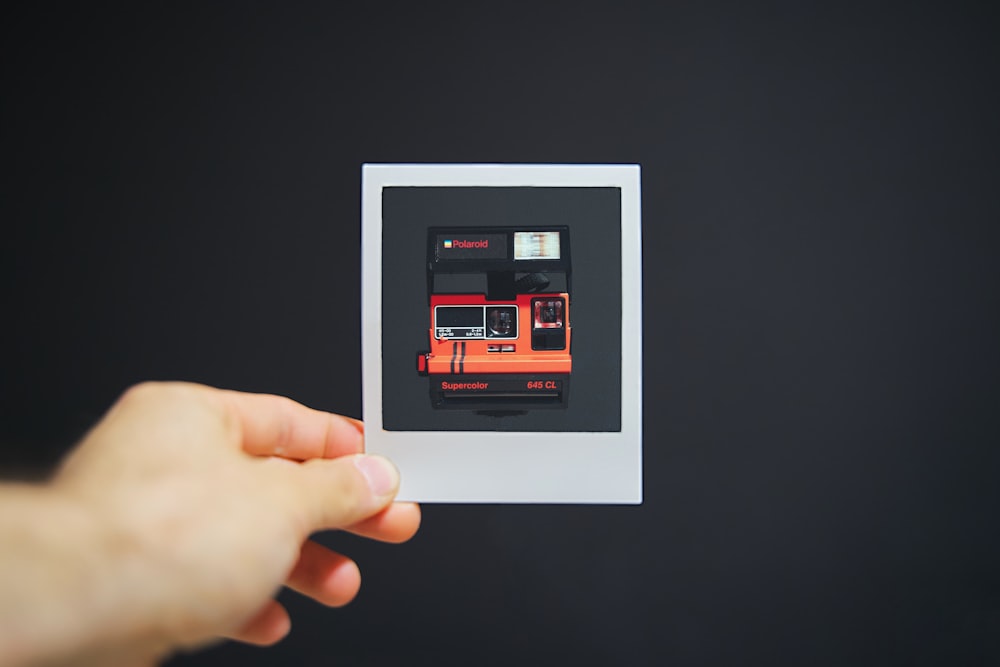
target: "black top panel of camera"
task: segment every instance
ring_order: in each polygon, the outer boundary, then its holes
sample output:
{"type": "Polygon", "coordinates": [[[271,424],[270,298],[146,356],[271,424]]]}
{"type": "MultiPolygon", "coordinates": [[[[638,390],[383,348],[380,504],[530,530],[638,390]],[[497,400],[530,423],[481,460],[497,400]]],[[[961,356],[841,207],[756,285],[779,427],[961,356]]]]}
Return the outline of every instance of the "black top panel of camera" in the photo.
{"type": "Polygon", "coordinates": [[[563,226],[539,227],[535,226],[511,227],[433,227],[428,229],[427,244],[427,266],[430,273],[459,273],[494,272],[543,273],[556,272],[569,274],[571,270],[569,227],[563,226]]]}
{"type": "Polygon", "coordinates": [[[508,227],[432,227],[427,230],[427,278],[428,297],[442,286],[436,277],[457,274],[486,276],[486,300],[512,300],[516,294],[563,288],[569,293],[571,280],[571,262],[569,228],[565,226],[512,226],[508,227]]]}

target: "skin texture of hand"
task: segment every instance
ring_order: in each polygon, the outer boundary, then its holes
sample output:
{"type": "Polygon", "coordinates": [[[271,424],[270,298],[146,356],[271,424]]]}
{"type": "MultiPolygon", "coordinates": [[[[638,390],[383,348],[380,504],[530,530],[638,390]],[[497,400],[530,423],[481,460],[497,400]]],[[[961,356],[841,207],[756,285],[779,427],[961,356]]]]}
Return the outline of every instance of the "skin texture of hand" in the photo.
{"type": "Polygon", "coordinates": [[[0,505],[8,518],[0,521],[0,536],[22,547],[0,548],[0,565],[22,572],[0,605],[0,624],[8,623],[6,633],[0,629],[0,664],[62,659],[75,664],[147,664],[174,649],[199,646],[222,635],[261,645],[276,642],[290,630],[289,614],[272,598],[283,584],[328,605],[349,603],[360,587],[360,573],[354,562],[308,539],[316,530],[341,529],[382,541],[399,542],[409,539],[420,525],[417,505],[391,502],[398,488],[398,472],[385,458],[363,455],[363,434],[360,422],[306,408],[286,398],[222,391],[194,384],[142,384],[129,390],[71,454],[49,485],[0,490],[0,505]]]}

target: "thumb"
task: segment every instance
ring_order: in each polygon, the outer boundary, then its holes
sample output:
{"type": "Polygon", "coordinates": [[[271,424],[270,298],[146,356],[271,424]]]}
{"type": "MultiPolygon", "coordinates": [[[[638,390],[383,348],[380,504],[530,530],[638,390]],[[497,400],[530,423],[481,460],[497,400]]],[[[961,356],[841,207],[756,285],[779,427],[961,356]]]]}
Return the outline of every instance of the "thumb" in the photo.
{"type": "Polygon", "coordinates": [[[358,454],[330,459],[314,459],[289,466],[282,466],[291,476],[291,485],[298,491],[295,496],[299,511],[306,517],[309,532],[328,529],[345,528],[378,513],[390,504],[398,491],[399,483],[399,474],[392,462],[382,456],[358,454]]]}

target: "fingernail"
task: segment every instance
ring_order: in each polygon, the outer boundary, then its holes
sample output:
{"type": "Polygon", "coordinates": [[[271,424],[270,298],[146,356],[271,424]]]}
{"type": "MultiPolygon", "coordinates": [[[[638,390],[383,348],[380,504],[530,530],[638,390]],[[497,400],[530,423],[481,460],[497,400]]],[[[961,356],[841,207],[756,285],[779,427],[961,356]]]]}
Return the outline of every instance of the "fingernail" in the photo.
{"type": "Polygon", "coordinates": [[[364,451],[364,444],[363,427],[359,427],[359,421],[337,415],[331,415],[331,427],[328,432],[327,442],[325,446],[325,457],[334,458],[338,455],[359,453],[364,451]]]}
{"type": "Polygon", "coordinates": [[[389,460],[381,456],[369,455],[361,455],[355,458],[355,464],[365,477],[370,489],[373,494],[380,496],[388,495],[394,492],[398,484],[399,476],[397,469],[389,460]]]}

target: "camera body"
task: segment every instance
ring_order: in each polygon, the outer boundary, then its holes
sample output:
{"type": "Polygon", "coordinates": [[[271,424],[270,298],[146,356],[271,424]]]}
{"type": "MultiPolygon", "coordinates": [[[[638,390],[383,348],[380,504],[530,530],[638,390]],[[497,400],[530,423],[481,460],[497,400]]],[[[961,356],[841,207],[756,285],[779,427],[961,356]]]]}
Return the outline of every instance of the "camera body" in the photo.
{"type": "Polygon", "coordinates": [[[567,407],[572,368],[570,310],[571,273],[569,231],[565,226],[543,227],[436,227],[428,230],[427,251],[427,282],[430,323],[428,334],[429,349],[417,354],[417,371],[428,376],[432,406],[441,409],[462,409],[491,413],[518,412],[530,409],[567,407]]]}

